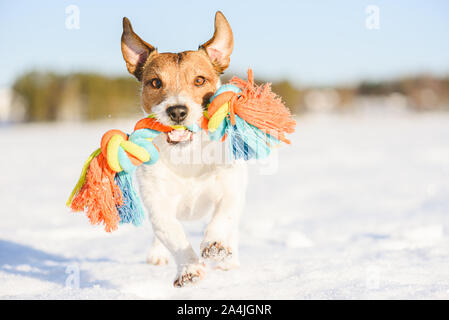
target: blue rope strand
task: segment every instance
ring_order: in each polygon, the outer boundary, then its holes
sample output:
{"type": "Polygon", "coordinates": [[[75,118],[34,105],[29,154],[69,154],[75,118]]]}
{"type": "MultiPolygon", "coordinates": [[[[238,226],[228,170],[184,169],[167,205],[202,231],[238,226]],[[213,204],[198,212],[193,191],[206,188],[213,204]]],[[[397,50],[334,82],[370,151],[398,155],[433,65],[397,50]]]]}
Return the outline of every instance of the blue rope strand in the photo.
{"type": "Polygon", "coordinates": [[[120,217],[120,223],[131,223],[137,226],[141,225],[143,221],[145,214],[143,207],[139,198],[133,186],[132,179],[132,173],[130,174],[124,171],[118,172],[115,177],[115,181],[117,185],[120,189],[122,193],[123,199],[123,205],[117,207],[118,212],[120,217]]]}

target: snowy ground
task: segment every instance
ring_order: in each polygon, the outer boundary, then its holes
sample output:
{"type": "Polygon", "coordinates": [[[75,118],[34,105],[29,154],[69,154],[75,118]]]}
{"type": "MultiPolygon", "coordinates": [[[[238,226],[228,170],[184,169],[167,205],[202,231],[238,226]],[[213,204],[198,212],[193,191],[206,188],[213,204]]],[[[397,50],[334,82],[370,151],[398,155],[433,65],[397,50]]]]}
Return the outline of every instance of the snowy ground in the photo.
{"type": "MultiPolygon", "coordinates": [[[[270,298],[274,299],[449,298],[449,115],[406,115],[307,116],[299,119],[297,133],[292,136],[293,146],[282,148],[277,157],[278,168],[266,164],[259,167],[252,166],[247,206],[241,226],[241,269],[228,272],[210,270],[205,279],[195,287],[178,289],[172,287],[176,266],[160,267],[146,265],[145,258],[153,233],[147,220],[143,227],[121,226],[117,232],[106,234],[101,227],[91,227],[83,214],[69,212],[63,205],[76,180],[85,157],[95,148],[100,134],[111,127],[111,122],[84,125],[62,124],[17,126],[0,128],[1,157],[0,192],[0,298],[65,299],[115,298],[182,299],[243,299],[270,298]],[[65,285],[78,271],[80,276],[80,289],[70,288],[65,285]]],[[[194,246],[198,250],[204,223],[186,225],[194,246]]],[[[132,127],[133,121],[124,120],[117,127],[127,130],[132,127]]]]}

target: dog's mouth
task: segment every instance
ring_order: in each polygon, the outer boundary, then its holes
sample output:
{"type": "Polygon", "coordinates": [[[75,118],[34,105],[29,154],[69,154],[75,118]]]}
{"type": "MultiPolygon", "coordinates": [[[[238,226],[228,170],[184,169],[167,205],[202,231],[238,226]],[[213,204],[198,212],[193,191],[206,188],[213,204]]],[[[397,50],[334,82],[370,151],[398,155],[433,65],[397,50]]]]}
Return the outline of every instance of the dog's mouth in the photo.
{"type": "Polygon", "coordinates": [[[187,129],[176,129],[167,133],[167,142],[171,144],[188,143],[192,141],[193,139],[193,132],[187,129]]]}

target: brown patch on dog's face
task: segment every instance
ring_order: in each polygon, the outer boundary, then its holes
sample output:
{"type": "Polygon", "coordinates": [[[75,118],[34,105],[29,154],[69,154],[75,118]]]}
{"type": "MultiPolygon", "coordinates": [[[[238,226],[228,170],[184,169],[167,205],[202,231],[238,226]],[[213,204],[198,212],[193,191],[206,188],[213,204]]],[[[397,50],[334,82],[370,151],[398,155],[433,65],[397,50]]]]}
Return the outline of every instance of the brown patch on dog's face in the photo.
{"type": "MultiPolygon", "coordinates": [[[[165,53],[157,54],[148,61],[143,72],[142,83],[142,100],[144,110],[148,113],[152,112],[152,107],[160,104],[169,97],[182,96],[198,105],[204,105],[213,94],[217,87],[219,76],[206,53],[202,50],[196,51],[186,51],[178,54],[172,53],[165,53]]],[[[187,104],[187,108],[192,107],[187,104]]]]}

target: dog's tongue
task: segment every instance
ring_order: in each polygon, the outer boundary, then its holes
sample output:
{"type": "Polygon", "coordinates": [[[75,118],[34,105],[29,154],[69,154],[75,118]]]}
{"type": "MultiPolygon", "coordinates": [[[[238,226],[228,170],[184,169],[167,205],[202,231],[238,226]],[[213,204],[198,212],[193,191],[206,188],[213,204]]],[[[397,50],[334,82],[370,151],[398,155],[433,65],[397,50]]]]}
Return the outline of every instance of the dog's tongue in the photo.
{"type": "Polygon", "coordinates": [[[192,134],[189,130],[173,130],[168,133],[168,136],[170,140],[170,141],[177,142],[181,142],[186,141],[190,139],[192,134]]]}

